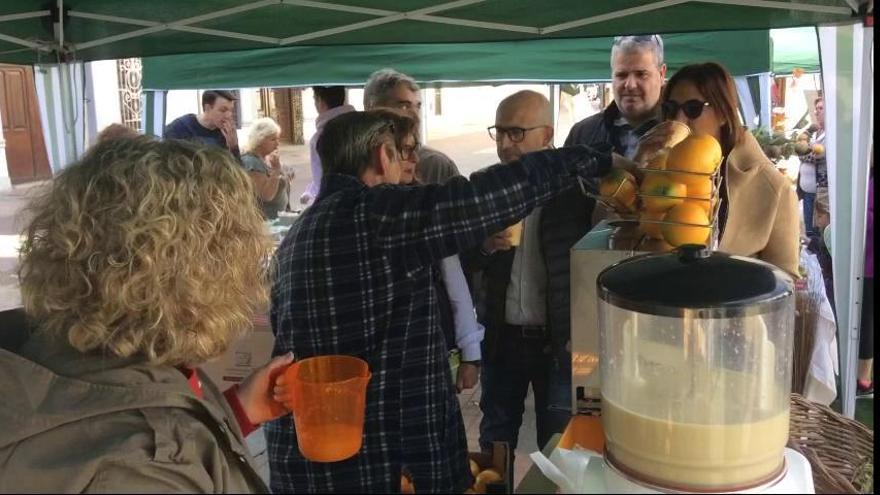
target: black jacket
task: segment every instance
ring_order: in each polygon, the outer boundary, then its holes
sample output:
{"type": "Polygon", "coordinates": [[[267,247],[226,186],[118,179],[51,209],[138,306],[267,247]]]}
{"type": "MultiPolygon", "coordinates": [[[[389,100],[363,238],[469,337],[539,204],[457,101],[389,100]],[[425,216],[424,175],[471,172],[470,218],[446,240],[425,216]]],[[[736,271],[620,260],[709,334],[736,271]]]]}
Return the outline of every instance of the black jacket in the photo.
{"type": "MultiPolygon", "coordinates": [[[[616,103],[612,102],[606,109],[575,124],[572,128],[564,144],[566,146],[578,144],[584,144],[599,149],[610,146],[617,154],[623,154],[622,147],[619,134],[613,124],[616,119],[620,117],[620,113],[616,103]]],[[[646,131],[658,123],[658,120],[651,120],[638,127],[641,131],[646,131]]]]}
{"type": "MultiPolygon", "coordinates": [[[[547,275],[546,313],[551,342],[555,354],[562,352],[566,343],[570,338],[570,249],[591,227],[590,220],[595,203],[594,199],[584,196],[579,187],[574,187],[562,193],[543,207],[540,222],[540,247],[547,275]]],[[[486,329],[483,345],[483,360],[492,360],[498,345],[498,339],[504,333],[506,294],[510,280],[515,249],[497,252],[490,256],[483,256],[477,248],[460,254],[463,267],[467,273],[482,271],[483,290],[471,290],[475,297],[483,296],[484,309],[479,319],[486,329]]]]}

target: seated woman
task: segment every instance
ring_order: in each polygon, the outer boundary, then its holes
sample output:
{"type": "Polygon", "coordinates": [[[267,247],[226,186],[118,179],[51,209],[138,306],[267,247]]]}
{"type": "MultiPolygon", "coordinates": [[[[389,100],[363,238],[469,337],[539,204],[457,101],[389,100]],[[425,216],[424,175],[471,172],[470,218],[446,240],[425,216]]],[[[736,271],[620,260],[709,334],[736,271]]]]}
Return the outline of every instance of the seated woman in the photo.
{"type": "Polygon", "coordinates": [[[22,300],[32,328],[25,340],[0,349],[0,493],[15,492],[186,492],[191,493],[268,492],[253,465],[243,436],[257,424],[279,416],[286,411],[270,398],[270,377],[293,360],[290,356],[279,357],[224,394],[196,366],[221,355],[234,340],[249,329],[255,310],[267,301],[265,261],[271,250],[249,179],[228,152],[191,143],[138,137],[107,140],[92,147],[79,161],[64,169],[30,206],[30,223],[25,227],[19,271],[22,300]]]}
{"type": "MultiPolygon", "coordinates": [[[[719,250],[730,254],[754,257],[773,264],[795,277],[799,277],[799,214],[796,194],[784,176],[778,172],[764,154],[755,138],[744,127],[739,116],[737,95],[733,79],[725,68],[715,62],[683,66],[666,84],[661,101],[664,120],[676,120],[689,126],[693,133],[712,135],[720,143],[725,160],[722,165],[721,204],[719,215],[720,239],[719,250]]],[[[650,142],[646,141],[643,145],[657,144],[666,141],[661,131],[650,142]]]]}
{"type": "Polygon", "coordinates": [[[241,156],[241,163],[249,173],[256,189],[264,217],[268,219],[276,219],[279,211],[283,211],[287,208],[289,200],[289,180],[293,177],[287,177],[282,170],[278,148],[279,142],[280,128],[274,120],[268,117],[257,119],[251,125],[248,132],[247,152],[241,156]]]}

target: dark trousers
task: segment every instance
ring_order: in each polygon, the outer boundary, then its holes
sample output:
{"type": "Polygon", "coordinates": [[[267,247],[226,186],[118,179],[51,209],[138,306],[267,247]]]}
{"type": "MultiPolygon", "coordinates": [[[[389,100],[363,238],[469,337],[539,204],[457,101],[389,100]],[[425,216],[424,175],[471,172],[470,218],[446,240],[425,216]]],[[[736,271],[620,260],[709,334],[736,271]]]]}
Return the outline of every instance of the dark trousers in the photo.
{"type": "Polygon", "coordinates": [[[814,193],[802,192],[803,210],[803,215],[805,226],[805,233],[807,237],[810,237],[817,234],[814,222],[814,205],[816,194],[814,193]]]}
{"type": "Polygon", "coordinates": [[[510,444],[511,449],[515,449],[525,407],[525,400],[530,383],[534,392],[538,447],[543,448],[554,433],[562,432],[570,419],[571,395],[571,365],[570,354],[563,352],[553,353],[547,333],[536,329],[524,329],[516,326],[509,326],[503,330],[498,340],[498,349],[491,361],[483,361],[480,378],[482,390],[480,405],[483,415],[480,425],[480,445],[483,450],[490,450],[492,441],[504,441],[510,444]]]}

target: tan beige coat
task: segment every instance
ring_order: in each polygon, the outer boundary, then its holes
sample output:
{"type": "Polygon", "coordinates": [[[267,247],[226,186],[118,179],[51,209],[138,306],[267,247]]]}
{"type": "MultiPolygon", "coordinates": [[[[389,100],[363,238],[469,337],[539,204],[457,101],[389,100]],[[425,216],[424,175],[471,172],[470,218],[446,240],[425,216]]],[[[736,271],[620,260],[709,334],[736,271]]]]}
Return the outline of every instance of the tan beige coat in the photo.
{"type": "Polygon", "coordinates": [[[743,142],[732,150],[727,159],[728,216],[719,249],[730,254],[754,257],[773,264],[793,276],[798,277],[799,255],[799,217],[796,194],[788,180],[778,172],[762,151],[758,143],[750,133],[746,133],[743,142]]]}

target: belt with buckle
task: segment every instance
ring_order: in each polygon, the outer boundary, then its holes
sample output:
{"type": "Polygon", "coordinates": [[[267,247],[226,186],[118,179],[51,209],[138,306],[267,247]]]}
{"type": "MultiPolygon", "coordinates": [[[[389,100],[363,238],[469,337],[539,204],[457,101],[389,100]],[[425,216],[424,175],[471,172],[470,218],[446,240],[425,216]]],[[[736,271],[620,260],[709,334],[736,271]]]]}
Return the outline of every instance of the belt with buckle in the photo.
{"type": "Polygon", "coordinates": [[[547,334],[546,326],[526,325],[509,325],[511,330],[520,335],[524,339],[544,339],[547,334]]]}

